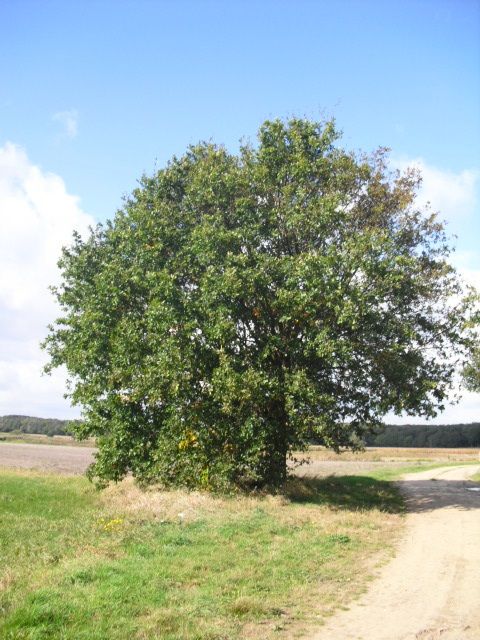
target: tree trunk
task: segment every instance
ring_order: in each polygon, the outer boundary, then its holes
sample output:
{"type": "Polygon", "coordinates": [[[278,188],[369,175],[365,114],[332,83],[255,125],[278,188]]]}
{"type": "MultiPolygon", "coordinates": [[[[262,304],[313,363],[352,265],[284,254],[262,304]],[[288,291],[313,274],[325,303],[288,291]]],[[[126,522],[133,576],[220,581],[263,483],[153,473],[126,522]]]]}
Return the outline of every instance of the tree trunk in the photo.
{"type": "Polygon", "coordinates": [[[265,484],[275,487],[280,487],[285,483],[287,476],[287,459],[289,443],[288,434],[288,420],[285,408],[285,403],[283,398],[271,401],[269,407],[270,411],[267,420],[270,425],[270,436],[267,441],[267,449],[265,458],[264,473],[264,480],[265,484]]]}

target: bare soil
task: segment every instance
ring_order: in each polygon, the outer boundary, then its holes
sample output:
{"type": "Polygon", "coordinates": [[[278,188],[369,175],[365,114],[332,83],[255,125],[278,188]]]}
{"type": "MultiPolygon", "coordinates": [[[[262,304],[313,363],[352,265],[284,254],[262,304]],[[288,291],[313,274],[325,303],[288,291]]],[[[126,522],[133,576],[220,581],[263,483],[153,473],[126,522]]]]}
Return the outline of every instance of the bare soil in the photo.
{"type": "Polygon", "coordinates": [[[83,474],[93,459],[96,449],[92,447],[81,447],[66,445],[30,444],[24,443],[20,444],[4,442],[0,442],[0,467],[41,470],[53,473],[58,473],[72,475],[83,474]]]}
{"type": "Polygon", "coordinates": [[[404,535],[394,559],[382,568],[366,593],[348,609],[333,616],[310,640],[480,640],[480,485],[467,480],[480,470],[480,466],[446,467],[405,476],[400,485],[406,496],[409,511],[404,535]]]}

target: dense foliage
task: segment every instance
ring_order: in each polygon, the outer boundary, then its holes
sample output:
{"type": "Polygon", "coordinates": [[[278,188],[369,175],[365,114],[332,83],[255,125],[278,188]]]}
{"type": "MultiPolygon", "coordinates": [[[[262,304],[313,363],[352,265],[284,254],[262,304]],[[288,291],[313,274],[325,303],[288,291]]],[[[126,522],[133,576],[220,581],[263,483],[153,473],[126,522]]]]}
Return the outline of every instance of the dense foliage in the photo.
{"type": "Polygon", "coordinates": [[[480,392],[480,347],[478,346],[472,350],[471,358],[469,362],[465,367],[463,373],[463,377],[467,388],[472,391],[480,392]]]}
{"type": "Polygon", "coordinates": [[[18,415],[8,415],[6,416],[0,416],[0,432],[17,432],[29,434],[44,434],[49,436],[60,435],[69,435],[71,422],[67,420],[49,419],[18,415]]]}
{"type": "Polygon", "coordinates": [[[83,407],[84,423],[75,430],[79,437],[97,436],[100,452],[90,473],[101,480],[118,480],[130,472],[140,480],[211,488],[233,483],[244,486],[278,485],[285,481],[289,452],[305,447],[313,436],[335,449],[358,446],[364,433],[378,425],[389,410],[432,417],[443,404],[455,365],[450,354],[460,357],[469,337],[464,331],[466,307],[462,300],[462,289],[448,260],[449,249],[442,226],[431,213],[418,210],[414,200],[420,177],[413,171],[389,173],[383,149],[368,157],[341,150],[334,124],[293,120],[266,122],[259,131],[259,146],[243,146],[237,156],[214,144],[199,143],[152,177],[145,177],[112,221],[97,227],[85,241],[77,235],[61,259],[62,283],[55,293],[64,312],[44,342],[54,367],[65,364],[70,374],[72,402],[83,407]]]}
{"type": "Polygon", "coordinates": [[[387,447],[435,447],[458,448],[471,447],[480,448],[480,423],[471,423],[469,424],[431,425],[387,425],[383,427],[375,434],[368,434],[365,438],[366,446],[387,447]]]}

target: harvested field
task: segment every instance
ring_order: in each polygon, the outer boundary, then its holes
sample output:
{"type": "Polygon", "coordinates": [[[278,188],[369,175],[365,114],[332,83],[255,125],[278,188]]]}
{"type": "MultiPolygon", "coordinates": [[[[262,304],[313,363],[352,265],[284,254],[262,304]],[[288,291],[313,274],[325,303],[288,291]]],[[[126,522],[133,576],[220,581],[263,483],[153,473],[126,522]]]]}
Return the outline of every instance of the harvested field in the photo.
{"type": "Polygon", "coordinates": [[[340,461],[373,462],[393,462],[400,459],[403,462],[415,462],[422,460],[433,462],[441,462],[445,461],[450,462],[461,462],[478,461],[480,458],[480,448],[433,448],[395,447],[367,447],[363,452],[351,452],[347,451],[339,454],[320,446],[314,446],[305,454],[298,454],[299,458],[309,459],[313,461],[340,461]]]}
{"type": "Polygon", "coordinates": [[[20,444],[4,442],[0,442],[0,467],[23,469],[33,469],[62,474],[83,474],[92,461],[96,449],[92,447],[78,447],[70,445],[56,445],[24,443],[20,444]]]}
{"type": "MultiPolygon", "coordinates": [[[[479,460],[480,453],[479,449],[431,449],[401,448],[370,448],[358,453],[347,452],[338,454],[320,447],[312,447],[308,454],[298,454],[297,458],[303,462],[296,470],[297,475],[323,477],[330,475],[353,475],[373,472],[387,467],[391,469],[401,468],[410,463],[426,462],[424,464],[462,462],[474,462],[479,460]]],[[[39,436],[41,444],[33,444],[30,440],[26,442],[0,442],[0,466],[11,468],[33,469],[65,474],[83,474],[93,459],[96,449],[92,446],[80,446],[72,444],[43,444],[49,440],[44,436],[39,436]]]]}
{"type": "Polygon", "coordinates": [[[45,434],[26,433],[16,432],[0,432],[0,442],[10,442],[20,444],[26,443],[35,444],[42,444],[84,447],[94,447],[95,443],[94,439],[89,439],[81,441],[75,440],[74,436],[66,435],[59,435],[49,436],[45,434]]]}
{"type": "Polygon", "coordinates": [[[368,448],[362,452],[344,452],[339,454],[321,447],[312,447],[308,454],[299,454],[298,458],[303,463],[297,470],[297,475],[303,475],[322,477],[329,475],[342,476],[375,472],[387,468],[393,471],[411,464],[423,464],[428,465],[440,463],[469,462],[480,461],[480,449],[412,448],[368,448]]]}

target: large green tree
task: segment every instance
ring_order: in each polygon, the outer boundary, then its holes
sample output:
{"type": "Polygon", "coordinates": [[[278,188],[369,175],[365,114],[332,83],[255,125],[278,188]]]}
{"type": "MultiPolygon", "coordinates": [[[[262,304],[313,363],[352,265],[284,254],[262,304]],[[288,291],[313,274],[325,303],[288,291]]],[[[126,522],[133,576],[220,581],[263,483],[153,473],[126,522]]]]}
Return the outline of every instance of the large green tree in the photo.
{"type": "Polygon", "coordinates": [[[449,249],[443,228],[434,215],[417,209],[415,199],[420,177],[413,171],[389,173],[384,149],[368,157],[342,150],[334,122],[319,123],[297,119],[263,123],[256,146],[245,145],[236,156],[214,143],[194,146],[152,177],[145,177],[112,221],[97,227],[85,241],[77,235],[61,257],[62,284],[54,291],[63,311],[45,342],[53,367],[65,364],[71,377],[70,396],[83,409],[84,423],[75,429],[79,437],[97,436],[100,453],[90,473],[101,480],[118,480],[130,472],[140,480],[202,487],[280,485],[286,478],[288,456],[315,436],[334,449],[357,446],[363,433],[379,425],[387,411],[433,417],[446,398],[455,364],[469,340],[464,330],[467,308],[461,299],[461,286],[448,260],[449,249]]]}

